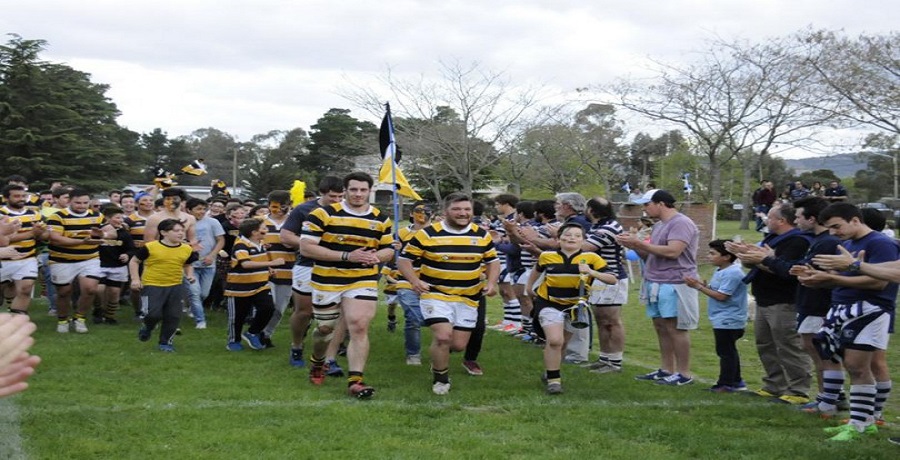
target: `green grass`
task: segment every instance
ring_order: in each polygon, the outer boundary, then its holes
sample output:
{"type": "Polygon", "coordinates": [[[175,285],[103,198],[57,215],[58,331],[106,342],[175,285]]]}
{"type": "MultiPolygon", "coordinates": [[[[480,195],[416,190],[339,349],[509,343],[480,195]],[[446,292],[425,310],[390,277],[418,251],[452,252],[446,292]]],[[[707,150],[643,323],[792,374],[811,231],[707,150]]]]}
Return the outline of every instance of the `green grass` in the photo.
{"type": "MultiPolygon", "coordinates": [[[[383,305],[371,329],[372,350],[366,376],[379,392],[372,401],[354,401],[345,396],[345,379],[329,379],[322,388],[309,385],[306,369],[292,369],[287,362],[288,330],[284,323],[274,338],[278,347],[270,351],[231,353],[225,351],[225,314],[210,313],[208,330],[198,332],[188,326],[176,342],[176,354],[160,354],[152,344],[136,341],[136,326],[128,320],[117,326],[93,326],[89,335],[58,335],[42,301],[35,301],[33,318],[40,325],[34,350],[44,360],[26,393],[6,401],[17,406],[23,449],[30,458],[112,458],[116,459],[183,458],[606,458],[618,459],[773,458],[896,458],[900,450],[884,441],[888,435],[898,436],[895,428],[884,429],[876,436],[848,446],[826,444],[821,428],[829,424],[782,405],[745,395],[719,395],[703,391],[718,374],[711,329],[705,318],[693,336],[693,369],[703,381],[689,387],[669,388],[632,380],[658,363],[655,335],[634,294],[624,313],[627,330],[626,367],[621,375],[596,375],[571,365],[562,369],[566,393],[556,397],[545,395],[538,377],[542,369],[541,350],[496,332],[488,332],[480,361],[485,369],[484,377],[465,376],[456,354],[451,358],[452,393],[442,398],[431,394],[429,368],[405,366],[402,332],[388,334],[383,305]]],[[[756,388],[761,371],[749,330],[740,344],[746,381],[756,388]]],[[[889,422],[900,423],[896,394],[886,412],[889,422]]],[[[736,223],[719,223],[719,235],[737,234],[736,223]]],[[[502,315],[496,299],[490,305],[491,323],[502,315]]],[[[897,352],[889,353],[891,368],[898,368],[897,352]]]]}

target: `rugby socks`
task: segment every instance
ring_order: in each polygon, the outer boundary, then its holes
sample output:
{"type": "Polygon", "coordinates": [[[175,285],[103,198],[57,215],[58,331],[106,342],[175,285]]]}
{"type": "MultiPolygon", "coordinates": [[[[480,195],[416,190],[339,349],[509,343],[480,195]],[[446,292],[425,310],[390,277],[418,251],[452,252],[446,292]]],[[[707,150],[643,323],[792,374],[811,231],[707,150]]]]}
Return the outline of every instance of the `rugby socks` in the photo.
{"type": "Polygon", "coordinates": [[[819,409],[824,412],[833,412],[837,410],[836,406],[844,383],[844,373],[840,370],[823,370],[823,391],[820,396],[819,409]]]}
{"type": "Polygon", "coordinates": [[[876,393],[874,404],[874,412],[873,414],[876,419],[881,418],[884,406],[888,398],[892,388],[892,381],[888,380],[888,381],[875,383],[876,393]]]}
{"type": "Polygon", "coordinates": [[[513,299],[508,302],[504,303],[503,310],[504,308],[504,321],[511,323],[515,325],[520,325],[522,320],[521,309],[520,303],[517,299],[513,299]]]}
{"type": "Polygon", "coordinates": [[[363,381],[363,372],[354,371],[350,371],[349,373],[348,382],[348,387],[353,385],[357,383],[362,383],[363,381]]]}
{"type": "Polygon", "coordinates": [[[872,384],[864,385],[850,385],[850,422],[858,431],[862,432],[868,424],[872,424],[876,393],[876,386],[872,384]]]}
{"type": "Polygon", "coordinates": [[[449,383],[449,368],[441,369],[436,369],[432,368],[433,378],[433,383],[445,383],[445,384],[449,383]]]}
{"type": "Polygon", "coordinates": [[[614,367],[618,368],[622,368],[623,358],[623,352],[610,353],[606,353],[600,352],[600,358],[604,360],[614,367]]]}
{"type": "Polygon", "coordinates": [[[547,370],[546,375],[547,379],[547,383],[561,383],[561,372],[560,368],[555,370],[547,370]]]}

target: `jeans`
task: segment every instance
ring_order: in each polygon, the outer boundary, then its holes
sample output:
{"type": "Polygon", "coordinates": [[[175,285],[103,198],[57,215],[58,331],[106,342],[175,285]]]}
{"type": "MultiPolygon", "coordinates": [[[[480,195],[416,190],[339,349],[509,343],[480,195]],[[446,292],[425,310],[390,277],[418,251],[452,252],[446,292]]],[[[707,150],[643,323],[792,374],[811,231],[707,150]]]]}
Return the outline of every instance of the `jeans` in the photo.
{"type": "Polygon", "coordinates": [[[421,351],[421,327],[424,321],[420,306],[420,297],[415,291],[408,289],[399,289],[397,294],[399,302],[404,312],[405,320],[404,332],[405,336],[405,347],[407,356],[415,355],[419,355],[421,351]]]}
{"type": "Polygon", "coordinates": [[[737,386],[742,380],[740,358],[736,343],[744,334],[744,329],[713,329],[715,341],[716,352],[720,360],[720,369],[717,385],[737,386]]]}
{"type": "Polygon", "coordinates": [[[196,323],[205,322],[205,315],[203,305],[203,301],[209,294],[215,273],[215,266],[209,266],[207,267],[194,267],[195,282],[187,285],[189,291],[188,295],[189,299],[190,309],[196,323]]]}
{"type": "Polygon", "coordinates": [[[56,310],[56,289],[51,280],[51,274],[49,262],[49,252],[38,253],[37,259],[38,259],[40,273],[44,280],[44,285],[46,288],[46,294],[48,301],[49,309],[56,310]]]}

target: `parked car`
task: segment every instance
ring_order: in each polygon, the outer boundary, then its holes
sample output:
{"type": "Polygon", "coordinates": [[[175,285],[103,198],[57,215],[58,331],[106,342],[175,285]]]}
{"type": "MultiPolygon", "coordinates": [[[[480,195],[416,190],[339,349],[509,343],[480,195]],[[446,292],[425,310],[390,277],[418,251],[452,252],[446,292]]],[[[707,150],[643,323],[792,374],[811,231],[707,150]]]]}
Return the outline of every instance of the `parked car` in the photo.
{"type": "Polygon", "coordinates": [[[857,206],[860,208],[868,208],[875,209],[883,215],[886,220],[894,220],[895,216],[893,210],[885,204],[880,202],[870,202],[868,203],[861,203],[857,206]]]}

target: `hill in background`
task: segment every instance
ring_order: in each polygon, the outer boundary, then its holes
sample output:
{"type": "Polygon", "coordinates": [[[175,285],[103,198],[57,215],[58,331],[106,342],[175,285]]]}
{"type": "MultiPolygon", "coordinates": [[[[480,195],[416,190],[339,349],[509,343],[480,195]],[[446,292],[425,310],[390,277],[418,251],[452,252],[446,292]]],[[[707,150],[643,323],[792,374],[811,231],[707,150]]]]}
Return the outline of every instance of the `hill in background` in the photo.
{"type": "Polygon", "coordinates": [[[796,159],[784,160],[787,166],[794,169],[797,175],[807,172],[820,169],[831,169],[839,178],[848,178],[853,177],[858,170],[866,169],[867,165],[865,161],[861,161],[856,154],[836,154],[837,155],[811,157],[796,159]]]}

